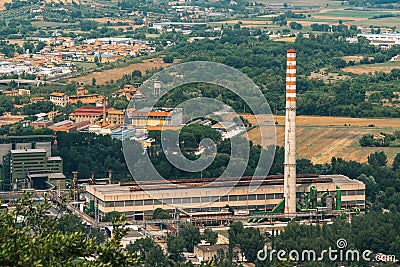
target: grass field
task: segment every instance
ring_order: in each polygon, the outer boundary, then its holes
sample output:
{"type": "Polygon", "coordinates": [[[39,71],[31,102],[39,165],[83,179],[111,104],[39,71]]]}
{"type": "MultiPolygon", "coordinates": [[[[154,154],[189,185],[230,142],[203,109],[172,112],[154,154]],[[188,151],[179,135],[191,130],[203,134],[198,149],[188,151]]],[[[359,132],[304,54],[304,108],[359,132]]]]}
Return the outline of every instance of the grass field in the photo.
{"type": "Polygon", "coordinates": [[[162,63],[164,61],[160,58],[156,58],[154,59],[150,59],[142,61],[144,62],[132,64],[126,67],[120,68],[116,68],[108,70],[101,72],[94,72],[87,75],[75,78],[68,79],[68,82],[76,82],[80,84],[84,84],[88,85],[92,83],[92,78],[96,78],[96,85],[104,85],[113,80],[115,81],[122,78],[124,74],[131,74],[135,70],[140,70],[143,74],[147,70],[156,70],[162,67],[164,68],[170,66],[171,64],[162,63]]]}
{"type": "Polygon", "coordinates": [[[370,11],[352,10],[336,9],[334,10],[324,11],[315,14],[315,17],[323,17],[338,18],[336,19],[343,18],[364,19],[372,18],[372,17],[376,16],[390,14],[394,12],[374,11],[370,11]]]}
{"type": "MultiPolygon", "coordinates": [[[[255,2],[270,3],[286,3],[290,5],[301,6],[326,6],[326,4],[330,5],[331,6],[335,6],[339,5],[334,1],[328,0],[284,0],[286,1],[278,0],[258,0],[255,2]]],[[[340,1],[339,4],[340,6],[340,1]]]]}
{"type": "MultiPolygon", "coordinates": [[[[400,130],[400,119],[379,119],[331,117],[297,116],[297,122],[296,137],[297,141],[296,148],[298,158],[307,158],[316,164],[329,163],[332,157],[340,157],[347,160],[353,160],[361,162],[366,162],[369,154],[379,151],[383,151],[387,154],[389,163],[392,162],[397,153],[400,153],[400,148],[384,147],[375,147],[371,148],[359,146],[359,138],[366,134],[373,134],[383,132],[392,133],[397,130],[400,130]],[[376,127],[366,127],[373,123],[376,127]],[[349,125],[351,126],[344,126],[344,124],[349,125]]],[[[279,123],[276,127],[277,145],[284,146],[284,116],[276,116],[275,120],[279,123]]],[[[261,126],[253,129],[248,134],[249,139],[256,144],[261,143],[259,130],[265,130],[264,122],[261,122],[261,126]]],[[[253,118],[245,115],[251,122],[256,123],[253,118]]]]}
{"type": "Polygon", "coordinates": [[[400,69],[400,61],[396,61],[398,62],[390,62],[371,64],[366,64],[348,67],[343,68],[342,70],[346,72],[349,72],[357,74],[364,74],[373,73],[377,72],[375,71],[388,73],[389,72],[393,69],[400,69]]]}
{"type": "Polygon", "coordinates": [[[72,62],[78,67],[82,67],[84,70],[94,68],[96,67],[96,64],[92,62],[72,62]]]}

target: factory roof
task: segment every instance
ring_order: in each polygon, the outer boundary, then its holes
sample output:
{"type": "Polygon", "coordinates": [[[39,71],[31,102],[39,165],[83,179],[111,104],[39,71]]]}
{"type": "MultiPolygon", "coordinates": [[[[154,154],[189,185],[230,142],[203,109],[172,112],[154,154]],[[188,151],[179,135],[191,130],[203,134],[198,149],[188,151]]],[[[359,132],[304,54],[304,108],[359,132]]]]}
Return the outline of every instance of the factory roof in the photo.
{"type": "Polygon", "coordinates": [[[45,176],[49,178],[50,179],[64,179],[67,177],[62,173],[54,173],[46,172],[43,172],[39,173],[30,173],[27,175],[31,178],[45,177],[43,176],[45,176]]]}
{"type": "Polygon", "coordinates": [[[18,150],[11,150],[12,155],[13,154],[17,154],[32,153],[46,153],[46,150],[44,149],[20,149],[18,150]]]}
{"type": "MultiPolygon", "coordinates": [[[[223,189],[230,189],[236,187],[240,187],[243,189],[249,188],[251,180],[244,176],[240,182],[238,177],[232,177],[230,178],[220,178],[217,180],[213,178],[178,180],[168,183],[161,181],[152,181],[146,182],[146,185],[141,185],[141,187],[145,189],[143,191],[135,182],[106,185],[90,185],[94,190],[105,196],[116,196],[140,194],[151,192],[152,196],[164,192],[169,192],[177,190],[184,190],[189,196],[191,192],[197,192],[201,186],[201,190],[214,191],[227,191],[223,189]]],[[[309,186],[317,184],[332,185],[365,185],[360,181],[351,179],[342,175],[298,175],[297,180],[297,186],[309,186]]],[[[254,179],[263,180],[262,186],[266,186],[270,188],[283,188],[283,176],[275,175],[276,176],[259,177],[254,179]]]]}
{"type": "Polygon", "coordinates": [[[62,157],[56,156],[52,156],[54,157],[48,157],[48,160],[57,161],[63,160],[60,158],[62,157]]]}

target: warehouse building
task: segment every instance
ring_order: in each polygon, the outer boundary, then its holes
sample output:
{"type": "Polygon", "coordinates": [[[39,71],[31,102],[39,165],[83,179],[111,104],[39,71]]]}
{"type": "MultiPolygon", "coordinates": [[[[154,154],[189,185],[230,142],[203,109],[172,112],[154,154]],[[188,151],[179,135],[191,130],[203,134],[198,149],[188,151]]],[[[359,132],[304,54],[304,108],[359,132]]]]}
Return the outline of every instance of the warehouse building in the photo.
{"type": "MultiPolygon", "coordinates": [[[[113,211],[121,212],[129,219],[141,220],[152,215],[153,211],[157,208],[161,208],[172,211],[182,209],[188,212],[211,212],[219,211],[228,205],[235,210],[258,211],[271,211],[283,202],[283,176],[270,176],[266,177],[255,177],[262,180],[261,187],[249,193],[249,185],[252,177],[242,177],[239,182],[232,178],[226,178],[217,180],[213,178],[184,180],[176,180],[172,186],[164,183],[155,181],[142,185],[146,187],[145,191],[134,182],[105,185],[89,185],[85,188],[87,192],[86,199],[88,208],[94,210],[96,217],[100,218],[113,211]]],[[[303,195],[310,192],[311,186],[317,190],[318,203],[324,195],[336,200],[337,190],[340,187],[341,199],[341,208],[357,207],[361,209],[365,209],[365,184],[342,175],[326,175],[322,176],[314,175],[298,175],[296,187],[298,204],[303,195]]]]}

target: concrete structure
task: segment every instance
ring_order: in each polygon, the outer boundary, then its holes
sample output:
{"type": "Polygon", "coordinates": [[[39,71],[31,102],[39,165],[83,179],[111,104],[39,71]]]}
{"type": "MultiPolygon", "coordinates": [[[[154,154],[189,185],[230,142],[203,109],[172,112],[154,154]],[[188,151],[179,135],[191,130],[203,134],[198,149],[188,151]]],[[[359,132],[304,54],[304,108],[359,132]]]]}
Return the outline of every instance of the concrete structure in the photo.
{"type": "Polygon", "coordinates": [[[10,150],[33,149],[38,148],[46,150],[46,155],[51,155],[51,143],[53,139],[53,135],[31,135],[27,136],[14,136],[0,137],[0,166],[3,162],[3,157],[7,155],[10,150]]]}
{"type": "Polygon", "coordinates": [[[44,171],[45,172],[42,171],[38,172],[29,172],[27,176],[28,178],[29,188],[34,188],[39,190],[43,190],[51,188],[52,189],[61,189],[61,190],[66,188],[66,178],[64,174],[60,173],[55,173],[44,171]]]}
{"type": "MultiPolygon", "coordinates": [[[[113,211],[119,211],[126,215],[128,219],[141,220],[151,215],[156,208],[161,208],[172,211],[181,208],[188,212],[220,211],[228,205],[235,210],[253,211],[257,209],[261,211],[269,211],[282,201],[284,195],[283,176],[269,176],[267,177],[255,177],[255,179],[262,179],[262,185],[253,192],[249,192],[249,184],[252,177],[242,177],[239,182],[235,185],[238,178],[219,178],[218,182],[205,186],[210,182],[215,181],[215,178],[201,179],[176,180],[172,186],[166,185],[164,181],[154,181],[142,185],[146,190],[142,190],[135,182],[104,185],[87,185],[86,190],[86,201],[88,205],[94,205],[96,209],[96,218],[100,218],[113,211]],[[224,196],[221,192],[228,192],[224,196]]],[[[302,175],[297,179],[296,190],[299,199],[304,192],[310,192],[310,187],[314,185],[318,192],[318,197],[321,197],[322,193],[327,192],[332,195],[336,195],[336,187],[340,185],[342,196],[342,207],[347,208],[354,207],[365,208],[365,184],[356,180],[352,180],[345,176],[340,175],[314,176],[302,175]]]]}
{"type": "Polygon", "coordinates": [[[389,48],[393,46],[394,45],[400,45],[400,33],[383,33],[381,34],[358,34],[357,37],[364,37],[369,40],[371,44],[382,47],[383,48],[389,48]]]}
{"type": "Polygon", "coordinates": [[[62,159],[59,157],[48,157],[45,149],[20,149],[18,150],[10,150],[7,155],[3,157],[3,170],[2,174],[3,182],[3,190],[9,191],[12,190],[19,190],[23,188],[31,188],[32,184],[29,184],[28,179],[28,175],[31,173],[43,172],[56,173],[62,173],[62,159]]]}
{"type": "Polygon", "coordinates": [[[153,86],[154,93],[153,91],[153,93],[155,96],[159,96],[161,93],[161,82],[159,81],[154,81],[153,86]]]}
{"type": "Polygon", "coordinates": [[[285,131],[285,146],[284,173],[284,193],[285,203],[284,214],[293,215],[296,213],[296,152],[295,148],[296,144],[296,72],[296,50],[290,48],[287,52],[286,88],[286,108],[285,131]]]}
{"type": "Polygon", "coordinates": [[[54,92],[50,94],[50,101],[56,105],[59,106],[64,107],[68,104],[69,98],[67,94],[63,93],[54,92]]]}
{"type": "Polygon", "coordinates": [[[154,109],[146,108],[138,110],[132,111],[128,111],[127,114],[128,125],[133,125],[134,127],[155,126],[181,126],[183,118],[182,117],[182,108],[156,108],[154,109]]]}

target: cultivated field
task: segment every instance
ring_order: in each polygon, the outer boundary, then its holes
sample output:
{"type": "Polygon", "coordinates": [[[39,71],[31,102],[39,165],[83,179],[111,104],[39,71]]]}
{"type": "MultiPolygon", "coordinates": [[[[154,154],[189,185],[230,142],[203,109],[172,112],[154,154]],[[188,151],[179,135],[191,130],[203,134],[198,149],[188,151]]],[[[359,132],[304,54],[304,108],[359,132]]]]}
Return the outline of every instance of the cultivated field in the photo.
{"type": "Polygon", "coordinates": [[[154,59],[143,60],[143,62],[139,63],[132,64],[126,67],[120,68],[116,68],[108,70],[101,72],[94,72],[87,75],[75,78],[68,79],[68,82],[76,82],[80,84],[84,84],[88,85],[92,83],[92,78],[96,78],[96,85],[103,85],[113,80],[115,81],[122,78],[126,74],[130,75],[134,70],[139,70],[144,74],[146,70],[157,70],[161,67],[166,68],[172,64],[165,64],[161,58],[156,58],[154,59]]]}
{"type": "Polygon", "coordinates": [[[296,6],[324,6],[327,4],[331,5],[335,5],[336,4],[334,1],[328,0],[284,0],[286,1],[278,0],[258,0],[255,2],[270,3],[268,4],[275,3],[285,3],[296,6]]]}
{"type": "Polygon", "coordinates": [[[133,23],[133,21],[131,20],[122,19],[106,17],[102,17],[104,18],[92,18],[88,19],[91,20],[95,21],[99,23],[108,23],[106,22],[115,23],[121,22],[124,23],[133,23]]]}
{"type": "Polygon", "coordinates": [[[309,77],[313,79],[318,79],[324,81],[325,83],[328,82],[333,82],[350,78],[350,76],[338,74],[339,73],[326,73],[326,68],[322,68],[320,71],[316,72],[312,72],[309,77]]]}
{"type": "Polygon", "coordinates": [[[396,62],[389,62],[373,64],[365,64],[356,66],[346,67],[342,69],[343,71],[358,74],[362,74],[375,73],[376,71],[381,72],[389,73],[392,69],[400,69],[400,62],[398,61],[396,62]]]}
{"type": "Polygon", "coordinates": [[[4,5],[5,3],[9,3],[13,1],[11,0],[0,0],[0,11],[3,10],[5,10],[6,9],[4,5]]]}
{"type": "MultiPolygon", "coordinates": [[[[387,154],[389,163],[392,162],[397,153],[400,153],[400,148],[393,148],[389,147],[383,148],[379,147],[369,148],[359,147],[359,138],[366,134],[373,134],[382,132],[391,133],[400,130],[400,119],[377,119],[333,117],[298,116],[296,133],[297,143],[297,154],[298,158],[307,158],[316,164],[329,163],[332,157],[340,157],[347,160],[353,160],[361,162],[366,162],[369,154],[379,151],[383,151],[387,154]],[[373,123],[376,127],[366,127],[373,123]],[[351,126],[344,126],[345,124],[351,126]]],[[[274,120],[279,123],[276,127],[277,146],[284,146],[284,116],[276,116],[274,120]]],[[[256,144],[260,144],[260,130],[263,131],[267,127],[262,125],[268,123],[261,120],[261,126],[253,129],[248,134],[249,139],[256,144]]],[[[245,116],[253,123],[257,122],[249,116],[245,116]]]]}

